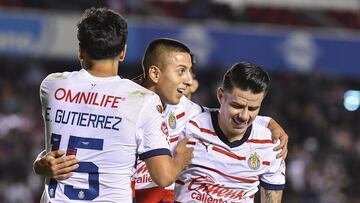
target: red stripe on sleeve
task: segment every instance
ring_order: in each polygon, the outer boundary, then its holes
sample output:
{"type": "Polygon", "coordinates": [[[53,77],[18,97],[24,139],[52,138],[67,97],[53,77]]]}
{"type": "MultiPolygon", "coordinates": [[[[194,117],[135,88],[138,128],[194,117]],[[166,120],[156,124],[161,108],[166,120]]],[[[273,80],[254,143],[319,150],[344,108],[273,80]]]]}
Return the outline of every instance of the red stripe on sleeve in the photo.
{"type": "Polygon", "coordinates": [[[249,139],[245,142],[249,143],[250,141],[250,143],[265,144],[272,144],[273,143],[272,140],[267,140],[253,139],[249,139]]]}
{"type": "Polygon", "coordinates": [[[194,145],[197,143],[194,141],[188,141],[187,144],[194,145]]]}
{"type": "Polygon", "coordinates": [[[176,116],[177,119],[179,119],[183,117],[184,115],[185,117],[185,112],[183,112],[177,115],[176,116]]]}
{"type": "Polygon", "coordinates": [[[199,127],[197,123],[194,121],[192,120],[188,121],[196,127],[202,132],[216,136],[217,136],[216,133],[208,129],[199,127]]]}
{"type": "Polygon", "coordinates": [[[172,143],[178,141],[179,137],[179,136],[175,137],[174,137],[169,140],[171,144],[172,143]]]}

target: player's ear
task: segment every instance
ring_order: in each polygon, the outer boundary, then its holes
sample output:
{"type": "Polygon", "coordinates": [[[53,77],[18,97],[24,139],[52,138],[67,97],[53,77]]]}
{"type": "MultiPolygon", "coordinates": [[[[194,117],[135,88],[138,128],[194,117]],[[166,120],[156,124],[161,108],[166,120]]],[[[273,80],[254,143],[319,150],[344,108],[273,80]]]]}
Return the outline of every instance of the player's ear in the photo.
{"type": "Polygon", "coordinates": [[[78,54],[79,60],[83,60],[84,58],[84,48],[83,50],[80,46],[79,49],[79,53],[78,54]]]}
{"type": "Polygon", "coordinates": [[[153,81],[151,82],[158,83],[160,76],[160,72],[161,72],[159,68],[160,67],[158,67],[154,65],[153,65],[149,67],[148,72],[149,78],[153,81]]]}
{"type": "Polygon", "coordinates": [[[192,83],[190,87],[190,92],[192,93],[196,92],[197,88],[198,90],[199,84],[198,80],[194,79],[193,78],[192,83]]]}
{"type": "Polygon", "coordinates": [[[221,106],[222,102],[223,104],[224,98],[224,91],[222,87],[219,87],[217,91],[217,98],[221,106]]]}
{"type": "Polygon", "coordinates": [[[124,48],[121,52],[119,56],[119,61],[122,61],[120,62],[124,61],[126,53],[127,48],[127,44],[125,44],[124,48]]]}

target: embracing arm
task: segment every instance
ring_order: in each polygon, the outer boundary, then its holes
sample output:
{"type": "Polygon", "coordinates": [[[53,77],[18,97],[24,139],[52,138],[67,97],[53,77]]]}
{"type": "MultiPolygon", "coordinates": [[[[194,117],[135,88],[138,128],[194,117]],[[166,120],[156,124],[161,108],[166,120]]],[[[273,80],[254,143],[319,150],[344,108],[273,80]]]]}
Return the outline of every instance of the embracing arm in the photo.
{"type": "Polygon", "coordinates": [[[74,155],[66,156],[62,156],[66,153],[62,150],[58,150],[52,151],[46,154],[45,150],[40,153],[35,161],[34,160],[33,168],[36,174],[40,175],[45,176],[59,180],[63,180],[68,178],[72,176],[72,171],[79,167],[78,161],[74,155]]]}
{"type": "Polygon", "coordinates": [[[261,203],[281,203],[282,198],[283,190],[268,190],[261,187],[260,191],[261,195],[261,203]]]}
{"type": "Polygon", "coordinates": [[[184,139],[180,141],[174,151],[174,158],[167,155],[161,155],[152,157],[145,160],[148,170],[152,179],[156,183],[161,187],[165,187],[170,185],[175,182],[177,178],[183,169],[190,164],[193,156],[193,148],[187,148],[186,145],[188,138],[185,137],[184,139]]]}
{"type": "Polygon", "coordinates": [[[274,151],[282,150],[277,154],[277,158],[281,157],[284,161],[287,156],[288,150],[288,139],[289,139],[287,134],[284,130],[274,119],[270,119],[268,126],[272,134],[272,138],[275,144],[276,141],[277,143],[277,139],[280,139],[280,145],[274,148],[274,151]]]}
{"type": "Polygon", "coordinates": [[[279,151],[278,155],[277,153],[277,158],[282,158],[284,161],[286,157],[288,152],[288,136],[286,132],[284,130],[275,120],[270,117],[266,116],[259,116],[259,115],[255,118],[254,123],[258,123],[256,124],[266,127],[271,131],[273,143],[276,143],[280,138],[280,142],[279,146],[275,147],[274,150],[275,151],[279,151]]]}

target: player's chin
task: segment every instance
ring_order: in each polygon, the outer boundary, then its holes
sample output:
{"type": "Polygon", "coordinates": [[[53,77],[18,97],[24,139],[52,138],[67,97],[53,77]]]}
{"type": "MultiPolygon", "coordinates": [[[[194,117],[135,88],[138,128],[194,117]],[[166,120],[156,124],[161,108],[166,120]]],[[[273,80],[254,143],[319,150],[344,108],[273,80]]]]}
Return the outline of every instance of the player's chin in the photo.
{"type": "Polygon", "coordinates": [[[235,126],[237,127],[233,126],[232,125],[232,130],[234,134],[242,134],[246,131],[247,127],[248,126],[241,126],[243,127],[235,126]]]}
{"type": "Polygon", "coordinates": [[[168,104],[172,105],[176,105],[179,104],[180,100],[181,97],[174,97],[170,99],[168,103],[168,104]]]}

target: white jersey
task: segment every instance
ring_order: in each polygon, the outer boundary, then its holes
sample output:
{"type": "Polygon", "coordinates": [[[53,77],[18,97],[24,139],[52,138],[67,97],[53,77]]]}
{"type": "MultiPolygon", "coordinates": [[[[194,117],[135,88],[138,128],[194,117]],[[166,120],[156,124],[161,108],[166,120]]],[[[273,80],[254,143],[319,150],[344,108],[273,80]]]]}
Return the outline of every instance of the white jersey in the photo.
{"type": "Polygon", "coordinates": [[[224,202],[233,203],[254,202],[253,198],[258,189],[259,184],[266,189],[276,190],[280,190],[284,189],[285,179],[285,163],[280,159],[276,159],[276,154],[273,150],[276,144],[272,144],[271,133],[266,127],[254,124],[249,127],[241,140],[235,141],[230,143],[220,129],[218,122],[217,111],[203,113],[190,120],[183,132],[190,138],[188,145],[194,146],[194,157],[190,166],[184,171],[181,174],[176,182],[175,191],[175,201],[180,202],[224,202]]]}
{"type": "MultiPolygon", "coordinates": [[[[184,96],[180,100],[179,104],[175,105],[166,105],[164,113],[165,118],[167,123],[168,133],[169,142],[171,150],[173,150],[177,144],[178,139],[180,134],[184,128],[187,122],[193,117],[204,111],[203,107],[191,101],[184,96]]],[[[135,188],[136,190],[149,188],[158,187],[156,183],[152,181],[147,169],[146,165],[144,161],[138,161],[135,174],[134,173],[135,188]]],[[[168,189],[174,190],[174,184],[166,188],[168,189]]]]}
{"type": "Polygon", "coordinates": [[[66,180],[58,181],[51,179],[46,180],[42,202],[82,202],[132,202],[131,176],[134,172],[134,167],[137,155],[142,159],[158,155],[171,155],[165,134],[163,132],[166,125],[161,113],[162,106],[159,97],[154,93],[127,79],[122,79],[118,76],[108,77],[95,77],[89,74],[85,69],[78,71],[50,74],[42,83],[40,87],[40,94],[46,131],[46,151],[60,149],[66,151],[66,155],[75,155],[79,161],[79,168],[75,170],[73,176],[66,180]]]}
{"type": "MultiPolygon", "coordinates": [[[[170,149],[172,150],[176,147],[179,136],[182,132],[189,120],[195,116],[203,112],[207,109],[195,103],[183,96],[180,100],[179,104],[175,105],[167,105],[164,112],[165,120],[166,118],[168,128],[169,136],[170,149]]],[[[152,181],[147,169],[146,165],[144,161],[138,161],[137,164],[136,171],[134,175],[135,187],[136,190],[140,190],[149,188],[158,187],[156,183],[152,181]]],[[[254,122],[266,127],[267,127],[270,119],[270,117],[257,116],[254,122]]],[[[174,184],[173,184],[165,188],[170,190],[174,190],[174,184]]]]}

